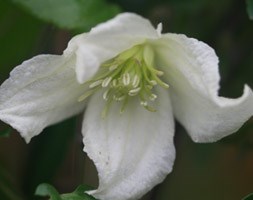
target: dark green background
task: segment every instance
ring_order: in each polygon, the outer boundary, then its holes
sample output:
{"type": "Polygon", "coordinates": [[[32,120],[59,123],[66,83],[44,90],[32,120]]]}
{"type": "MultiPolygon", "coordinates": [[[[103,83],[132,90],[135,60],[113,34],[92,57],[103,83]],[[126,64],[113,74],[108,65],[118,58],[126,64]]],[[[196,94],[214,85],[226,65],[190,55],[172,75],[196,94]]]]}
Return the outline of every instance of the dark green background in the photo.
{"type": "MultiPolygon", "coordinates": [[[[71,1],[63,0],[48,1],[36,0],[0,0],[0,83],[6,79],[11,69],[32,56],[43,53],[61,54],[70,38],[75,34],[87,31],[96,24],[112,17],[120,11],[127,11],[136,12],[150,19],[154,25],[163,21],[164,32],[183,33],[190,37],[196,38],[205,42],[214,48],[220,59],[221,87],[220,94],[230,97],[236,97],[241,95],[243,84],[247,82],[253,89],[253,23],[247,14],[246,2],[242,0],[153,0],[115,0],[107,1],[75,0],[71,1]]],[[[92,163],[82,151],[82,140],[80,131],[82,115],[59,124],[48,128],[39,136],[34,138],[30,144],[25,144],[23,139],[12,129],[9,137],[0,137],[0,200],[29,200],[36,199],[33,195],[37,185],[43,182],[51,183],[62,193],[73,191],[78,185],[83,183],[96,186],[97,182],[96,172],[92,163]]],[[[162,184],[157,187],[143,198],[154,200],[239,200],[253,191],[253,122],[251,118],[237,133],[215,144],[196,144],[191,141],[182,127],[178,124],[175,140],[177,155],[173,171],[162,184]]],[[[1,122],[0,131],[10,130],[8,126],[1,122]]],[[[248,0],[248,5],[252,5],[252,1],[248,0]]],[[[252,12],[252,7],[247,10],[252,12]]]]}

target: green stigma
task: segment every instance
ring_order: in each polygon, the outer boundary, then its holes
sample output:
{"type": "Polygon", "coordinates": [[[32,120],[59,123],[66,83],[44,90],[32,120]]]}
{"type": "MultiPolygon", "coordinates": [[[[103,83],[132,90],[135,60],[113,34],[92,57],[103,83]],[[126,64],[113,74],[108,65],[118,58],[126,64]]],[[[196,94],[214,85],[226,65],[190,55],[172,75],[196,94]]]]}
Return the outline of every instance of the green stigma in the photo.
{"type": "Polygon", "coordinates": [[[163,72],[155,69],[154,64],[154,51],[149,45],[145,44],[141,44],[133,47],[130,49],[123,52],[117,56],[110,60],[102,64],[98,73],[90,80],[85,83],[89,85],[89,89],[86,93],[79,97],[78,101],[82,101],[99,90],[104,90],[102,98],[107,102],[105,107],[102,113],[102,117],[106,116],[112,102],[121,102],[120,113],[123,113],[130,98],[138,98],[141,106],[142,106],[149,111],[153,112],[157,111],[151,105],[150,107],[150,102],[156,100],[157,96],[153,91],[155,86],[160,86],[167,89],[169,85],[162,81],[159,77],[163,75],[163,72]]]}

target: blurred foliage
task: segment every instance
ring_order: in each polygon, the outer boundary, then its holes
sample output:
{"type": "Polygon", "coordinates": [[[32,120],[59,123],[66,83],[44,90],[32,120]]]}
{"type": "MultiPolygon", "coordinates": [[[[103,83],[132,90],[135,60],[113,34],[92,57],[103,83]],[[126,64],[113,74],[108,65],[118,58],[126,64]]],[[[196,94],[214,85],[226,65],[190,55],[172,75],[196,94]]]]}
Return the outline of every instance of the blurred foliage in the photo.
{"type": "Polygon", "coordinates": [[[31,143],[31,151],[27,165],[27,177],[24,181],[24,186],[25,186],[24,190],[27,191],[27,194],[32,197],[35,189],[40,183],[45,182],[49,182],[51,183],[61,164],[65,158],[67,152],[76,132],[75,129],[75,118],[65,121],[60,124],[55,125],[45,129],[40,137],[34,139],[31,143]]]}
{"type": "Polygon", "coordinates": [[[71,0],[73,1],[65,0],[20,0],[8,0],[23,8],[28,12],[42,20],[53,24],[59,26],[57,27],[73,30],[80,32],[87,31],[93,26],[112,17],[119,12],[119,8],[117,6],[111,5],[102,0],[71,0]]]}
{"type": "Polygon", "coordinates": [[[38,21],[26,14],[21,12],[21,11],[9,3],[5,1],[0,1],[0,41],[1,47],[0,54],[1,52],[0,61],[0,71],[1,69],[0,77],[0,81],[3,81],[7,76],[7,75],[13,67],[25,59],[32,55],[39,38],[42,33],[43,25],[38,21]]]}
{"type": "Polygon", "coordinates": [[[250,194],[248,195],[241,200],[253,200],[253,194],[250,194]]]}
{"type": "Polygon", "coordinates": [[[15,188],[16,188],[9,173],[6,169],[2,167],[2,163],[0,161],[0,199],[3,200],[22,200],[22,199],[19,195],[15,188]]]}
{"type": "Polygon", "coordinates": [[[96,200],[95,198],[85,193],[87,191],[92,189],[89,186],[83,185],[78,186],[76,190],[74,192],[70,193],[62,194],[60,195],[54,187],[48,184],[47,184],[43,183],[45,184],[40,184],[37,188],[35,192],[36,195],[41,196],[48,196],[51,198],[48,200],[96,200]]]}
{"type": "Polygon", "coordinates": [[[0,131],[0,137],[8,137],[10,134],[12,129],[11,128],[7,128],[9,129],[6,129],[2,131],[0,131]]]}
{"type": "Polygon", "coordinates": [[[247,9],[250,19],[253,20],[253,0],[246,0],[247,4],[247,9]]]}
{"type": "MultiPolygon", "coordinates": [[[[245,81],[253,88],[253,42],[252,38],[253,32],[253,21],[250,21],[245,10],[246,2],[235,0],[190,0],[110,0],[110,4],[104,0],[50,0],[5,0],[0,2],[0,81],[5,80],[12,68],[29,58],[40,53],[50,53],[61,52],[67,44],[70,34],[89,30],[92,26],[113,16],[119,11],[119,7],[125,11],[136,12],[150,19],[155,25],[162,21],[164,32],[170,32],[183,33],[190,37],[197,38],[207,43],[215,49],[220,59],[221,87],[220,94],[231,97],[240,96],[245,81]]],[[[182,127],[178,126],[175,140],[177,151],[177,157],[173,171],[162,185],[155,188],[146,199],[156,199],[163,200],[171,199],[182,200],[186,199],[203,200],[237,200],[253,191],[253,121],[249,120],[237,133],[214,144],[194,144],[187,136],[182,127]]],[[[38,184],[45,182],[56,185],[60,191],[67,191],[76,186],[68,179],[69,171],[60,175],[63,162],[73,163],[74,158],[67,158],[72,146],[82,149],[81,138],[77,139],[76,133],[80,128],[79,118],[75,118],[45,129],[41,135],[34,138],[27,148],[19,149],[13,141],[15,134],[11,134],[10,139],[0,137],[0,148],[4,153],[0,157],[0,161],[9,156],[8,152],[17,149],[18,154],[8,160],[19,160],[20,154],[25,153],[24,167],[16,171],[18,167],[12,168],[17,162],[0,162],[0,199],[7,200],[34,199],[33,194],[38,184]]],[[[39,187],[36,193],[40,195],[51,195],[55,193],[56,197],[64,198],[51,186],[45,185],[39,187]]],[[[80,177],[86,172],[81,172],[82,165],[73,165],[72,170],[77,172],[80,177]]],[[[249,14],[252,13],[252,0],[247,0],[247,7],[249,14]]],[[[69,195],[79,198],[80,194],[75,192],[69,195]]],[[[0,130],[6,130],[2,126],[0,130]]]]}

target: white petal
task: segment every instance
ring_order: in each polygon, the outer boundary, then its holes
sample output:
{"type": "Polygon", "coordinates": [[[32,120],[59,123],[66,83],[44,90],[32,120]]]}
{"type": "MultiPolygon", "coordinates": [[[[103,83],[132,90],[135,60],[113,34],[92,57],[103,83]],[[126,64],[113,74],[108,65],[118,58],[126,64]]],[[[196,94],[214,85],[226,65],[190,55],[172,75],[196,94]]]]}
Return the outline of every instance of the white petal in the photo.
{"type": "Polygon", "coordinates": [[[191,38],[187,38],[185,35],[167,34],[157,42],[158,59],[159,61],[158,65],[162,67],[166,74],[165,75],[166,80],[170,85],[173,109],[177,118],[187,130],[194,141],[199,142],[210,142],[215,141],[232,133],[239,129],[245,121],[249,119],[253,113],[253,95],[251,89],[247,86],[245,86],[244,93],[241,98],[235,99],[224,98],[218,96],[219,84],[218,59],[213,49],[204,43],[191,38]]]}
{"type": "Polygon", "coordinates": [[[84,150],[94,162],[97,168],[99,177],[99,186],[97,190],[90,192],[97,198],[103,200],[111,199],[116,200],[138,199],[144,194],[157,184],[161,182],[172,169],[175,156],[175,151],[173,143],[174,125],[170,101],[167,91],[160,91],[158,94],[157,112],[152,112],[148,111],[142,107],[137,99],[129,103],[125,111],[121,116],[119,113],[120,106],[116,103],[111,106],[108,115],[105,119],[101,119],[101,113],[104,107],[104,101],[101,94],[97,94],[92,97],[86,112],[83,126],[84,142],[85,145],[84,150]]]}
{"type": "Polygon", "coordinates": [[[84,107],[84,102],[78,104],[78,98],[84,91],[84,87],[77,83],[74,68],[75,64],[73,58],[62,56],[44,55],[40,55],[22,63],[22,64],[14,69],[10,74],[10,78],[5,81],[1,86],[0,91],[0,119],[19,131],[28,143],[32,137],[38,134],[47,126],[53,124],[80,112],[84,107]]]}
{"type": "Polygon", "coordinates": [[[135,14],[128,13],[124,13],[119,15],[112,19],[93,28],[88,34],[84,35],[78,39],[77,64],[76,72],[79,82],[82,83],[87,79],[87,76],[91,76],[95,74],[99,67],[101,63],[105,61],[114,57],[123,51],[130,48],[135,45],[144,42],[147,38],[151,39],[158,38],[159,34],[154,28],[149,21],[135,14]]]}

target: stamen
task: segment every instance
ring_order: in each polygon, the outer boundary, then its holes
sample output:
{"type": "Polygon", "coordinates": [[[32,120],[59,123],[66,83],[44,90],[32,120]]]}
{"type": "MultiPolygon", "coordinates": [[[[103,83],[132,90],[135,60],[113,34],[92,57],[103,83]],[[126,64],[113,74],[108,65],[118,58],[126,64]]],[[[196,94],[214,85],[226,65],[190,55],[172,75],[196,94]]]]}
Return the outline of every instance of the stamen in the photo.
{"type": "Polygon", "coordinates": [[[130,77],[129,73],[124,73],[122,79],[123,84],[126,86],[130,84],[130,77]]]}
{"type": "Polygon", "coordinates": [[[111,71],[115,70],[118,66],[119,65],[113,65],[109,67],[109,71],[111,71]]]}
{"type": "Polygon", "coordinates": [[[149,98],[151,101],[155,101],[155,100],[157,97],[157,95],[153,94],[152,93],[149,97],[149,98]]]}
{"type": "Polygon", "coordinates": [[[126,106],[128,102],[128,98],[126,97],[123,102],[120,109],[120,114],[123,114],[125,110],[126,106]]]}
{"type": "Polygon", "coordinates": [[[101,114],[101,116],[104,120],[105,119],[107,115],[112,102],[112,99],[111,99],[108,101],[107,102],[101,114]]]}
{"type": "Polygon", "coordinates": [[[140,87],[133,89],[128,92],[128,95],[131,96],[136,96],[139,92],[141,89],[140,87]]]}
{"type": "Polygon", "coordinates": [[[103,80],[100,80],[96,81],[90,84],[89,87],[89,88],[93,88],[98,86],[99,85],[103,82],[103,80]]]}
{"type": "Polygon", "coordinates": [[[109,98],[109,94],[110,90],[109,89],[107,90],[103,93],[103,99],[107,101],[109,98]]]}
{"type": "Polygon", "coordinates": [[[125,99],[126,97],[126,95],[121,95],[123,96],[118,97],[115,95],[114,94],[113,99],[117,101],[121,101],[125,99]]]}
{"type": "Polygon", "coordinates": [[[112,77],[110,76],[108,77],[107,77],[103,80],[102,85],[102,87],[107,87],[112,79],[112,77]]]}
{"type": "Polygon", "coordinates": [[[153,86],[157,85],[157,82],[155,80],[151,80],[150,82],[152,86],[153,84],[153,86]]]}
{"type": "Polygon", "coordinates": [[[144,106],[144,107],[148,105],[146,101],[142,101],[141,100],[140,105],[144,106]]]}
{"type": "Polygon", "coordinates": [[[117,81],[116,79],[113,79],[112,84],[113,87],[117,87],[118,82],[117,81]]]}
{"type": "Polygon", "coordinates": [[[156,112],[156,108],[155,110],[154,108],[147,105],[145,106],[144,107],[144,108],[151,112],[156,112]]]}
{"type": "Polygon", "coordinates": [[[89,90],[82,95],[78,98],[78,102],[80,102],[84,100],[93,94],[94,94],[95,90],[96,92],[98,88],[91,90],[89,90]]]}
{"type": "Polygon", "coordinates": [[[114,58],[111,59],[102,64],[101,69],[96,76],[86,82],[86,83],[90,90],[78,98],[78,101],[82,101],[88,97],[93,94],[98,90],[105,88],[104,92],[102,93],[102,97],[106,102],[104,109],[101,114],[102,114],[103,119],[107,114],[112,102],[121,102],[120,113],[123,113],[130,99],[128,98],[138,98],[141,106],[142,106],[147,110],[151,112],[155,112],[157,110],[148,104],[155,101],[158,97],[154,92],[155,88],[159,86],[167,89],[170,86],[159,77],[165,74],[161,71],[156,69],[155,64],[155,54],[153,50],[151,45],[144,43],[145,44],[135,46],[130,49],[123,52],[114,58]]]}
{"type": "Polygon", "coordinates": [[[135,88],[138,87],[140,80],[140,78],[136,75],[135,74],[132,82],[132,86],[135,88]]]}

